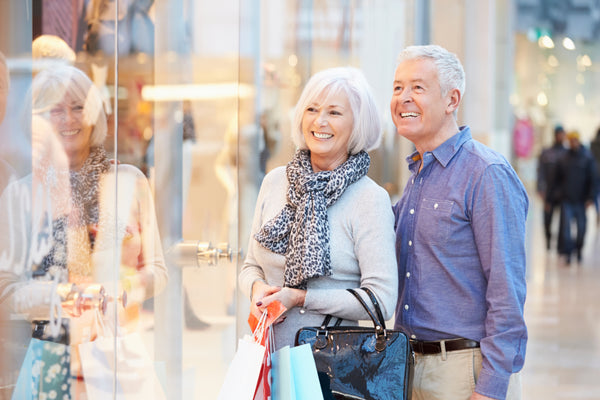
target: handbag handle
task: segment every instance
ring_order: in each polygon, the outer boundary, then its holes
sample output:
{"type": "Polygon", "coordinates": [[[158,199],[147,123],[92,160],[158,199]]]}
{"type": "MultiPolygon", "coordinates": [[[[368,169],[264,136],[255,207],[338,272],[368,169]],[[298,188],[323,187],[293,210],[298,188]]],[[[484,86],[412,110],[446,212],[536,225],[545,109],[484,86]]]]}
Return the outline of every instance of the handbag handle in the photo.
{"type": "MultiPolygon", "coordinates": [[[[361,287],[361,289],[367,293],[374,306],[377,317],[372,316],[372,311],[366,304],[360,296],[352,289],[346,289],[350,292],[355,296],[367,311],[369,315],[373,321],[375,326],[380,325],[384,331],[386,329],[385,320],[376,297],[372,291],[372,290],[367,287],[361,287]]],[[[324,330],[328,327],[333,315],[327,314],[321,324],[320,329],[324,330]]],[[[338,317],[334,325],[336,327],[340,326],[343,319],[338,317]]]]}
{"type": "MultiPolygon", "coordinates": [[[[353,289],[346,289],[355,296],[369,315],[374,324],[375,334],[376,339],[375,346],[375,350],[378,352],[384,351],[387,346],[387,331],[386,331],[383,319],[379,320],[379,319],[373,312],[359,294],[353,289]]],[[[376,309],[379,309],[379,304],[375,300],[374,305],[376,309]]],[[[381,311],[376,312],[381,315],[381,311]]]]}
{"type": "Polygon", "coordinates": [[[377,299],[372,290],[367,287],[362,287],[361,289],[365,291],[369,296],[374,306],[378,317],[380,322],[383,327],[383,329],[386,329],[385,320],[383,316],[382,312],[377,299]]]}
{"type": "MultiPolygon", "coordinates": [[[[370,308],[358,293],[353,289],[348,289],[346,290],[353,294],[356,299],[360,302],[363,307],[367,312],[369,316],[373,322],[376,332],[382,331],[386,328],[384,328],[382,323],[379,319],[373,312],[370,308]]],[[[379,307],[377,303],[376,308],[378,308],[379,307]]]]}

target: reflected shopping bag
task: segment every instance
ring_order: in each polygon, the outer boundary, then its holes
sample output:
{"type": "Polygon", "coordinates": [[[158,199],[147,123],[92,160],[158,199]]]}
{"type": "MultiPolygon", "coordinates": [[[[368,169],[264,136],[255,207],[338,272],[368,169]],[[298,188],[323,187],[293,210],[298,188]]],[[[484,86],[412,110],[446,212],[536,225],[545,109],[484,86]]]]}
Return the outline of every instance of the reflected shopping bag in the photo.
{"type": "MultiPolygon", "coordinates": [[[[154,368],[154,363],[149,355],[139,332],[114,336],[103,327],[103,333],[96,340],[78,345],[84,381],[88,400],[102,400],[113,397],[114,392],[117,400],[166,400],[165,395],[154,368]]],[[[102,317],[98,315],[100,325],[102,317]]]]}
{"type": "Polygon", "coordinates": [[[43,398],[54,399],[70,399],[71,376],[70,365],[70,348],[68,345],[32,338],[27,349],[26,353],[12,397],[13,400],[30,400],[43,398]]]}
{"type": "Polygon", "coordinates": [[[276,351],[272,355],[272,400],[323,400],[322,391],[320,385],[315,363],[310,345],[306,344],[290,348],[286,346],[276,351]]]}

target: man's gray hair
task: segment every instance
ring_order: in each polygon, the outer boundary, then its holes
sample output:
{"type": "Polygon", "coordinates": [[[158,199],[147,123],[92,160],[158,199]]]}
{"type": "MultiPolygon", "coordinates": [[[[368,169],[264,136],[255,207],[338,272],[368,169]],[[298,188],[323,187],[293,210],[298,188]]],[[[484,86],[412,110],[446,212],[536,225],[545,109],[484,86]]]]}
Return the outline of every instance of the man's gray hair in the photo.
{"type": "Polygon", "coordinates": [[[404,61],[415,59],[428,59],[432,60],[437,69],[442,95],[445,96],[451,89],[458,89],[462,96],[465,90],[465,73],[462,64],[455,54],[438,45],[420,45],[418,46],[410,46],[406,48],[399,54],[397,62],[399,64],[404,61]]]}

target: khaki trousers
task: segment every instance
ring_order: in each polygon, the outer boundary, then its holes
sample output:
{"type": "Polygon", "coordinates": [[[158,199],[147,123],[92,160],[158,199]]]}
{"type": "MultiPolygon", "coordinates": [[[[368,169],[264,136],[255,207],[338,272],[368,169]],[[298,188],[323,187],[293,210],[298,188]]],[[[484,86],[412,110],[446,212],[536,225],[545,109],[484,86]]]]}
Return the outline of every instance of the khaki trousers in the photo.
{"type": "MultiPolygon", "coordinates": [[[[482,356],[479,348],[453,351],[431,355],[415,353],[415,365],[412,400],[468,400],[473,392],[482,366],[482,356]]],[[[519,372],[510,376],[506,400],[521,400],[521,376],[519,372]]]]}

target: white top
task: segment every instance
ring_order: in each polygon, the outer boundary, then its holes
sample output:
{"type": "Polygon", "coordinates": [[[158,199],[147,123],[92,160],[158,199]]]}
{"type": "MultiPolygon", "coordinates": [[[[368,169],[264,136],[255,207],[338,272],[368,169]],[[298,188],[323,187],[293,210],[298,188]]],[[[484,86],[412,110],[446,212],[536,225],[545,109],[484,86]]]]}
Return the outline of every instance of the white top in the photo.
{"type": "MultiPolygon", "coordinates": [[[[76,270],[89,269],[89,283],[103,283],[108,295],[115,296],[111,292],[114,287],[115,257],[120,256],[119,279],[119,293],[123,290],[127,291],[129,304],[138,303],[160,292],[166,287],[168,276],[159,235],[152,195],[146,178],[140,170],[133,166],[124,164],[117,167],[113,165],[100,179],[98,192],[100,208],[97,235],[93,252],[69,248],[68,267],[76,270]],[[118,170],[118,179],[114,178],[118,170]]],[[[4,221],[0,229],[0,304],[9,299],[11,312],[24,315],[26,319],[49,319],[49,308],[52,296],[56,295],[51,281],[30,280],[32,266],[40,262],[52,246],[52,220],[64,213],[69,194],[68,189],[68,179],[65,185],[66,189],[60,185],[41,185],[30,175],[7,186],[0,199],[0,220],[4,221]],[[15,289],[10,298],[6,298],[8,288],[15,289]]],[[[82,235],[69,227],[69,244],[76,243],[75,239],[82,235]]]]}
{"type": "MultiPolygon", "coordinates": [[[[368,177],[364,176],[346,189],[342,196],[327,211],[330,228],[330,244],[332,275],[309,280],[304,307],[288,310],[285,321],[275,326],[275,349],[288,345],[294,345],[295,335],[298,329],[305,326],[319,326],[327,314],[344,319],[344,325],[355,324],[357,320],[368,319],[368,315],[346,288],[368,287],[377,295],[385,319],[391,318],[396,303],[398,283],[395,250],[394,218],[388,193],[368,177]]],[[[247,255],[239,277],[240,289],[250,297],[253,281],[263,278],[269,285],[283,286],[285,257],[264,248],[254,239],[254,235],[264,223],[275,217],[285,205],[288,186],[285,167],[278,167],[267,174],[263,181],[257,201],[247,255]]],[[[371,304],[366,294],[362,292],[367,304],[371,304]]]]}

